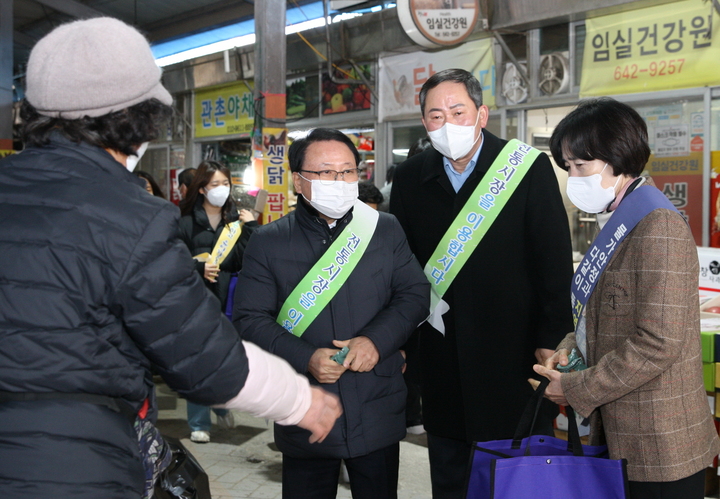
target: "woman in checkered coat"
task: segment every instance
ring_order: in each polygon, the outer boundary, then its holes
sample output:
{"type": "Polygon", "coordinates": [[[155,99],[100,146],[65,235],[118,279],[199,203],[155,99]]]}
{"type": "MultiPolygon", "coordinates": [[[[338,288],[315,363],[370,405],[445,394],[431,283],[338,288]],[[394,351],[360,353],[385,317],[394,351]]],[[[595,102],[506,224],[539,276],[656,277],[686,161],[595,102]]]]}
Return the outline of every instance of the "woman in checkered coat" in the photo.
{"type": "MultiPolygon", "coordinates": [[[[575,333],[569,334],[559,345],[556,353],[544,366],[536,365],[534,370],[552,380],[545,395],[555,402],[573,407],[578,413],[591,419],[591,443],[607,443],[611,459],[627,458],[631,498],[691,499],[704,497],[704,469],[710,466],[720,447],[703,385],[699,323],[698,279],[699,268],[695,243],[687,223],[675,209],[659,208],[649,212],[615,248],[588,301],[575,333]],[[567,365],[569,353],[575,348],[581,352],[587,368],[563,374],[554,369],[558,364],[567,365]]],[[[598,222],[602,229],[622,202],[645,189],[655,189],[651,179],[640,176],[650,156],[645,122],[631,107],[608,98],[585,101],[560,122],[550,141],[554,160],[569,173],[568,196],[582,211],[598,214],[598,222]]]]}

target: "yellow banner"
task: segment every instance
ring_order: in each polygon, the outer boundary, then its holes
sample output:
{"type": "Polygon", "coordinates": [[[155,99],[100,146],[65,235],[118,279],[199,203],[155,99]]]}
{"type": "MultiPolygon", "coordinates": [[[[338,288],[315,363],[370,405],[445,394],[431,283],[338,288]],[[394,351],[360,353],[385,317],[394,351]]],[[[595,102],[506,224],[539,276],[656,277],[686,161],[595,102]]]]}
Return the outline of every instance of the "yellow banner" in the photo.
{"type": "Polygon", "coordinates": [[[702,175],[703,171],[703,152],[693,152],[683,156],[673,157],[658,157],[652,153],[646,166],[647,173],[652,177],[668,175],[702,175]]]}
{"type": "Polygon", "coordinates": [[[192,256],[194,259],[203,262],[208,262],[218,266],[223,263],[239,238],[241,234],[243,225],[239,220],[225,225],[211,253],[207,252],[192,256]]]}
{"type": "Polygon", "coordinates": [[[200,90],[195,93],[194,114],[195,137],[210,137],[230,135],[249,137],[252,131],[254,119],[254,108],[253,91],[254,83],[250,81],[241,81],[232,84],[207,90],[200,90]]]}
{"type": "Polygon", "coordinates": [[[710,3],[699,0],[688,0],[586,20],[586,35],[580,91],[580,97],[655,91],[716,85],[720,79],[720,38],[712,33],[712,28],[720,26],[720,17],[710,3]]]}
{"type": "Polygon", "coordinates": [[[289,166],[287,155],[287,128],[262,128],[263,175],[263,188],[268,191],[268,195],[264,213],[265,221],[270,223],[288,213],[288,196],[290,184],[289,166]]]}

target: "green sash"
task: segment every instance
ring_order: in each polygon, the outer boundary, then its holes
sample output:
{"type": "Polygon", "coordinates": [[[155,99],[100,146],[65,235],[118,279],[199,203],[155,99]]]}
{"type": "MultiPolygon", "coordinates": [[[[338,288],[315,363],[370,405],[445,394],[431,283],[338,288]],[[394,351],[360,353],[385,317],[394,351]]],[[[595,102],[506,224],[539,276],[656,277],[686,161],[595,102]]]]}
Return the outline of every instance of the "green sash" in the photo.
{"type": "Polygon", "coordinates": [[[431,284],[431,314],[427,321],[444,335],[444,325],[441,317],[450,307],[441,299],[470,256],[496,219],[540,152],[540,151],[514,138],[503,148],[466,203],[447,230],[425,267],[424,271],[431,284]]]}
{"type": "Polygon", "coordinates": [[[343,285],[362,257],[375,231],[379,215],[377,211],[358,200],[354,206],[353,217],[348,225],[297,285],[284,302],[276,321],[294,335],[300,337],[343,285]]]}

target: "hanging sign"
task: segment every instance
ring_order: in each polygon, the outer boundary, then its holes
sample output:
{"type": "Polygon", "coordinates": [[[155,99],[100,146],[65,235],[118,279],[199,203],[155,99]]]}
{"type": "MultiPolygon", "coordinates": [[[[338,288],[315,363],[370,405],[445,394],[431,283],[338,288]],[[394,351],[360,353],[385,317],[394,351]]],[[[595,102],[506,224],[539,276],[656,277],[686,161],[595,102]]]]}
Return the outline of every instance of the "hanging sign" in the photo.
{"type": "Polygon", "coordinates": [[[263,173],[263,188],[268,192],[264,215],[264,222],[268,223],[281,217],[288,213],[289,167],[287,153],[287,128],[272,128],[264,127],[262,131],[263,173]]]}
{"type": "Polygon", "coordinates": [[[711,2],[700,0],[687,0],[664,5],[615,14],[586,20],[586,36],[580,92],[581,97],[656,91],[717,85],[720,76],[720,38],[713,33],[713,25],[717,31],[720,19],[711,2]]]}
{"type": "Polygon", "coordinates": [[[240,81],[232,84],[205,90],[199,90],[195,92],[194,118],[194,125],[195,137],[213,137],[230,135],[244,137],[249,137],[253,129],[254,117],[254,102],[253,89],[254,85],[252,81],[240,81]]]}
{"type": "Polygon", "coordinates": [[[477,21],[479,10],[479,0],[397,0],[397,7],[398,16],[403,28],[410,38],[418,44],[428,48],[434,48],[457,45],[467,38],[472,32],[477,21]]]}

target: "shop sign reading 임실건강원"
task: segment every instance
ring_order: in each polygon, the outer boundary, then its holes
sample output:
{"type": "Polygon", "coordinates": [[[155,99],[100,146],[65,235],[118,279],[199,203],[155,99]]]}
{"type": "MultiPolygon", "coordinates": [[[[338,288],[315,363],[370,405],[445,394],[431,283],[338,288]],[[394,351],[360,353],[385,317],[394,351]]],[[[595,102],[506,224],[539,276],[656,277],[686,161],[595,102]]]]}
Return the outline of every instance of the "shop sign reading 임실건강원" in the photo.
{"type": "Polygon", "coordinates": [[[478,19],[479,5],[478,0],[398,0],[397,5],[398,16],[403,28],[410,38],[418,44],[428,48],[434,48],[459,44],[471,34],[478,19]]]}
{"type": "Polygon", "coordinates": [[[720,21],[720,17],[711,4],[698,0],[688,0],[665,5],[635,10],[586,20],[587,34],[585,44],[580,92],[581,97],[655,91],[716,85],[720,77],[720,40],[713,36],[712,27],[720,21]]]}

